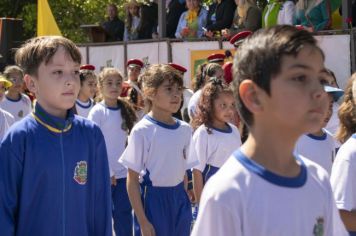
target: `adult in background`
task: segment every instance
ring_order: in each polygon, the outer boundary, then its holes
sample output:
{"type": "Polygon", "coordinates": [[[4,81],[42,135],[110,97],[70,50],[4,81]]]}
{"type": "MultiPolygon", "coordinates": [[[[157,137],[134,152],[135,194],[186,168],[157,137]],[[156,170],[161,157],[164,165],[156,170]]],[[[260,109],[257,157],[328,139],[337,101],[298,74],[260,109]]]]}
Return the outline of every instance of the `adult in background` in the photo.
{"type": "Polygon", "coordinates": [[[133,40],[139,39],[138,38],[138,27],[140,23],[140,7],[137,1],[135,0],[131,0],[125,5],[126,15],[125,22],[124,41],[133,40]]]}
{"type": "Polygon", "coordinates": [[[255,0],[234,0],[237,5],[232,25],[229,29],[225,29],[221,32],[224,37],[228,39],[232,36],[239,32],[244,31],[255,31],[261,28],[261,24],[262,18],[261,20],[262,15],[261,10],[257,7],[256,2],[255,0]]]}
{"type": "Polygon", "coordinates": [[[123,40],[124,28],[124,22],[119,19],[118,16],[117,6],[114,4],[109,4],[107,7],[107,13],[108,17],[106,21],[102,23],[102,26],[105,30],[107,34],[106,39],[107,42],[117,41],[121,41],[123,40]]]}
{"type": "Polygon", "coordinates": [[[220,31],[227,28],[230,28],[234,17],[234,14],[236,7],[234,0],[215,0],[213,4],[209,6],[208,14],[207,23],[205,35],[206,37],[211,38],[215,36],[220,36],[220,31]]]}
{"type": "Polygon", "coordinates": [[[279,25],[285,24],[292,25],[294,24],[295,13],[296,9],[294,0],[270,0],[266,6],[263,11],[262,18],[262,27],[270,27],[278,24],[279,25]]]}
{"type": "Polygon", "coordinates": [[[186,1],[184,0],[171,0],[168,5],[166,19],[166,36],[169,38],[175,38],[175,34],[180,17],[183,12],[186,11],[186,1]]]}
{"type": "Polygon", "coordinates": [[[322,30],[326,30],[330,28],[331,24],[331,15],[329,3],[327,0],[299,0],[296,6],[296,13],[294,21],[294,25],[301,25],[305,29],[311,32],[314,32],[322,30]]]}
{"type": "Polygon", "coordinates": [[[138,28],[138,39],[151,39],[157,37],[158,16],[158,6],[155,0],[154,2],[147,1],[141,5],[140,12],[141,19],[140,24],[138,28]]]}
{"type": "Polygon", "coordinates": [[[207,11],[201,4],[201,0],[187,0],[186,5],[188,10],[183,13],[180,17],[178,25],[175,33],[175,37],[178,38],[201,38],[204,34],[203,27],[207,26],[206,25],[207,11]]]}

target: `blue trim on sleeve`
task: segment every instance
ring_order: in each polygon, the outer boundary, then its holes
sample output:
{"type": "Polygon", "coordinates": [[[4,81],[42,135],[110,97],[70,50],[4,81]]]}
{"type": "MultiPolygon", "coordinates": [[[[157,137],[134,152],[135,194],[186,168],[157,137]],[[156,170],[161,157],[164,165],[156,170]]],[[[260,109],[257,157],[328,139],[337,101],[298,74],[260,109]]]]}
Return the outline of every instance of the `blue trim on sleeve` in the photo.
{"type": "Polygon", "coordinates": [[[324,132],[322,136],[317,136],[312,134],[308,134],[306,135],[312,139],[317,140],[323,141],[321,140],[326,140],[327,136],[328,135],[324,132]]]}
{"type": "Polygon", "coordinates": [[[87,109],[91,107],[92,103],[91,99],[89,99],[89,101],[88,105],[84,105],[77,100],[76,99],[76,104],[80,107],[84,109],[87,109]]]}
{"type": "Polygon", "coordinates": [[[228,128],[227,129],[227,130],[220,129],[218,128],[212,127],[212,129],[222,133],[232,133],[232,127],[227,123],[228,128]]]}
{"type": "Polygon", "coordinates": [[[236,159],[247,169],[251,172],[255,173],[256,174],[267,181],[271,183],[279,186],[284,187],[296,188],[301,187],[306,183],[307,177],[307,169],[303,161],[297,156],[296,159],[300,161],[301,163],[301,170],[298,176],[294,177],[286,177],[275,174],[272,172],[264,168],[264,167],[253,161],[247,157],[239,150],[238,150],[233,153],[233,154],[236,159]]]}
{"type": "Polygon", "coordinates": [[[171,129],[173,130],[179,128],[180,124],[180,121],[176,119],[175,118],[176,123],[172,125],[167,124],[154,119],[155,118],[150,117],[149,115],[145,115],[144,118],[157,125],[167,129],[171,129]]]}
{"type": "Polygon", "coordinates": [[[356,133],[352,135],[352,138],[356,139],[356,133]]]}
{"type": "Polygon", "coordinates": [[[8,97],[5,95],[5,97],[8,101],[13,102],[18,102],[22,99],[22,95],[21,93],[19,99],[12,99],[8,97]]]}

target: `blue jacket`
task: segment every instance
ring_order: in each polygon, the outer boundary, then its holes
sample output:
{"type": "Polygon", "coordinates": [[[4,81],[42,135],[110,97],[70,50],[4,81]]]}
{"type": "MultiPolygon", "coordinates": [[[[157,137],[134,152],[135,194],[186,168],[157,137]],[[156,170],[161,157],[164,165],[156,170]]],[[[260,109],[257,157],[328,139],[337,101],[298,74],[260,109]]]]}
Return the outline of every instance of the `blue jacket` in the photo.
{"type": "Polygon", "coordinates": [[[66,120],[49,115],[37,102],[34,112],[12,126],[0,145],[0,236],[20,235],[53,236],[90,236],[107,236],[112,235],[111,218],[111,200],[110,181],[107,156],[104,138],[99,128],[93,123],[70,112],[66,120]]]}

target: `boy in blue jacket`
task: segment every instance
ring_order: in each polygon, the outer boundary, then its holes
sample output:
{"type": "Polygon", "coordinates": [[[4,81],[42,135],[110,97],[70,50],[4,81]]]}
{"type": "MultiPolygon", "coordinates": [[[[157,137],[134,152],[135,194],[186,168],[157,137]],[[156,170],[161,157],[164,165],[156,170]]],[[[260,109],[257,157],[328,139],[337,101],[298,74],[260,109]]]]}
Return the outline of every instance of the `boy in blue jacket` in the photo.
{"type": "Polygon", "coordinates": [[[94,123],[73,114],[72,109],[80,88],[79,68],[81,63],[81,55],[75,44],[66,38],[55,36],[33,38],[28,41],[16,52],[15,59],[17,64],[23,69],[25,74],[24,79],[29,90],[35,94],[37,101],[32,113],[12,126],[0,145],[0,223],[2,236],[19,235],[53,236],[82,235],[112,235],[111,218],[110,182],[107,157],[104,139],[100,130],[94,123]]]}

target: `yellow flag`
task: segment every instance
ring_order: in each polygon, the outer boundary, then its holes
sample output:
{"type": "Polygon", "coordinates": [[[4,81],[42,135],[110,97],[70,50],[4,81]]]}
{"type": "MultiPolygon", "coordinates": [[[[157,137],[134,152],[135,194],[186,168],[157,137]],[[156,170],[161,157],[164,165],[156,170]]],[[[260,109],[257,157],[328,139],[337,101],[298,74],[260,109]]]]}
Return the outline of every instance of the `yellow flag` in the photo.
{"type": "Polygon", "coordinates": [[[62,35],[61,34],[61,33],[53,15],[47,0],[38,0],[38,5],[37,26],[37,36],[62,35]]]}

